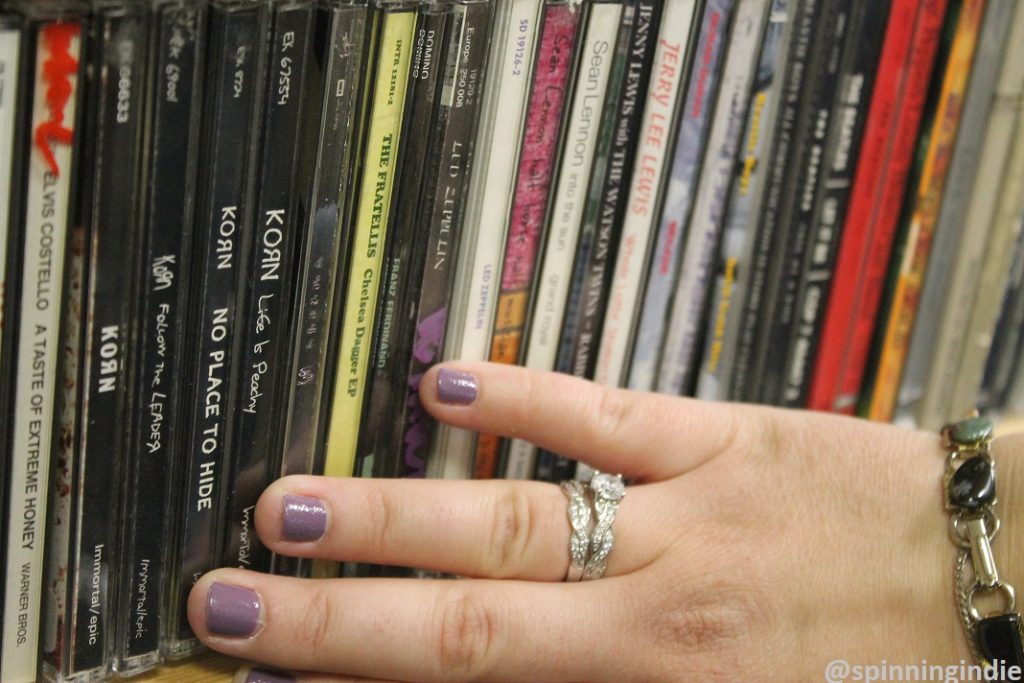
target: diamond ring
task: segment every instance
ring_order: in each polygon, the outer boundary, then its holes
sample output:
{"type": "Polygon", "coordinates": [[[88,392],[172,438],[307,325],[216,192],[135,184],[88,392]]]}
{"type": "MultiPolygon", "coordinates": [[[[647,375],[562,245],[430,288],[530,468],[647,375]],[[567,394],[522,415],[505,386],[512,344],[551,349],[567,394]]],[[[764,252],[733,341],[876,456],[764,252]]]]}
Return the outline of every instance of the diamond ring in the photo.
{"type": "Polygon", "coordinates": [[[607,559],[614,546],[613,524],[621,501],[625,495],[625,485],[621,475],[613,475],[595,471],[589,485],[593,498],[593,504],[596,515],[596,524],[590,536],[590,554],[584,567],[583,580],[600,579],[605,573],[607,566],[607,559]]]}
{"type": "Polygon", "coordinates": [[[571,582],[580,581],[583,576],[588,557],[590,544],[590,531],[592,515],[591,507],[585,487],[581,482],[574,480],[569,480],[561,482],[561,489],[569,498],[568,516],[572,529],[570,540],[570,565],[564,581],[571,582]]]}

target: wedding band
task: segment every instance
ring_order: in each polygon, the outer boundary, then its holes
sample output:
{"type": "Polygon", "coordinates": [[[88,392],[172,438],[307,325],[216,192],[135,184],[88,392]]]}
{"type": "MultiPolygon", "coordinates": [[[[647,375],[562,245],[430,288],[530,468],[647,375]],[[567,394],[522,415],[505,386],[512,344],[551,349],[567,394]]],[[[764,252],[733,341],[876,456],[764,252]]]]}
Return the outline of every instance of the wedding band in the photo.
{"type": "Polygon", "coordinates": [[[596,471],[588,484],[593,497],[593,504],[596,515],[596,523],[590,538],[590,554],[583,571],[583,580],[591,580],[603,577],[607,568],[607,559],[614,546],[613,524],[621,501],[625,494],[625,485],[621,475],[613,475],[596,471]]]}
{"type": "Polygon", "coordinates": [[[568,571],[564,580],[568,582],[579,582],[583,576],[587,562],[590,543],[590,530],[592,514],[591,507],[584,485],[575,479],[561,482],[561,489],[569,498],[568,516],[572,530],[569,543],[570,563],[568,571]]]}

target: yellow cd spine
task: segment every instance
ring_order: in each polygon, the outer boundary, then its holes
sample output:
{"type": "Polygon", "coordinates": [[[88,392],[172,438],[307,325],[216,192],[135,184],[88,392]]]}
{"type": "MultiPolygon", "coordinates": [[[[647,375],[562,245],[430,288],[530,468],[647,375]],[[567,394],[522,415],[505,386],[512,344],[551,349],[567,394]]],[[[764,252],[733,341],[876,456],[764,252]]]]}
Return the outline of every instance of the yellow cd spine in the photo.
{"type": "Polygon", "coordinates": [[[914,196],[914,206],[903,259],[894,291],[868,414],[872,420],[888,421],[892,419],[899,385],[910,344],[910,339],[941,204],[945,182],[950,163],[985,7],[985,0],[966,0],[961,10],[941,89],[939,102],[919,183],[914,196]]]}
{"type": "Polygon", "coordinates": [[[326,476],[352,476],[373,333],[380,276],[386,242],[392,191],[397,166],[400,139],[417,12],[412,8],[399,11],[386,12],[383,19],[363,171],[359,192],[349,277],[344,300],[344,316],[337,361],[324,470],[326,476]]]}

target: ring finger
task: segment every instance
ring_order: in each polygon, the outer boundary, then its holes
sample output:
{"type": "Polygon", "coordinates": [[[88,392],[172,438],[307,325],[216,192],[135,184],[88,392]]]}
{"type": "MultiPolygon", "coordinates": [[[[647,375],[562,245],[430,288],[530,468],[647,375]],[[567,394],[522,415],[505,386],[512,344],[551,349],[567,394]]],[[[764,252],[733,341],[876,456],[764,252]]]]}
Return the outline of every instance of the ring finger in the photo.
{"type": "MultiPolygon", "coordinates": [[[[256,510],[256,525],[261,539],[275,553],[299,557],[413,567],[473,577],[558,581],[565,577],[570,563],[568,499],[556,485],[535,482],[360,479],[295,476],[278,480],[263,493],[256,510]]],[[[615,519],[615,548],[609,558],[607,576],[626,574],[650,563],[663,548],[646,530],[657,528],[656,520],[645,518],[645,511],[658,507],[642,503],[651,493],[649,486],[630,487],[615,519]]]]}

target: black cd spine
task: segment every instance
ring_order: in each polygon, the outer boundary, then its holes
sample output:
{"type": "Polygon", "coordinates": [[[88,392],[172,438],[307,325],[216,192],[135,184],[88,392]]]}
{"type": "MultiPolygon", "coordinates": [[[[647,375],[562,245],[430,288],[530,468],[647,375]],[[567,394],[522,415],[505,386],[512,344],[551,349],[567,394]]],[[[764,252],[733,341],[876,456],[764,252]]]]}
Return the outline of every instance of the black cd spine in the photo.
{"type": "Polygon", "coordinates": [[[402,417],[383,432],[393,435],[386,450],[398,468],[387,474],[402,477],[426,477],[427,460],[434,423],[419,400],[420,380],[425,372],[442,357],[455,272],[455,261],[465,212],[466,194],[472,163],[494,12],[491,0],[457,2],[440,97],[440,110],[435,126],[439,134],[428,173],[436,179],[425,199],[419,223],[429,227],[425,256],[413,281],[419,284],[415,310],[412,343],[399,396],[404,396],[404,403],[397,412],[402,417]]]}
{"type": "Polygon", "coordinates": [[[69,568],[69,589],[65,624],[62,675],[70,677],[89,672],[108,673],[113,640],[115,578],[119,563],[120,521],[118,514],[120,487],[111,484],[122,480],[126,406],[128,395],[127,357],[131,346],[138,221],[139,172],[144,96],[144,69],[148,28],[144,11],[132,2],[101,8],[93,17],[93,122],[87,134],[93,135],[94,167],[88,218],[88,251],[83,328],[84,351],[79,360],[79,416],[75,458],[78,532],[72,539],[69,568]]]}
{"type": "Polygon", "coordinates": [[[306,225],[299,248],[290,362],[287,374],[287,403],[280,474],[314,474],[320,451],[320,421],[328,339],[334,312],[336,280],[343,275],[350,237],[351,208],[347,199],[354,174],[353,167],[360,138],[357,132],[362,123],[365,82],[366,48],[371,42],[372,18],[365,2],[359,3],[321,3],[318,11],[307,93],[311,97],[303,115],[310,119],[306,149],[313,152],[308,164],[313,171],[308,203],[301,207],[306,225]]]}
{"type": "Polygon", "coordinates": [[[822,180],[818,189],[809,241],[794,312],[793,336],[789,343],[779,405],[803,408],[806,404],[840,242],[875,79],[875,72],[883,42],[885,21],[892,5],[886,0],[863,0],[855,6],[839,80],[839,89],[831,118],[831,131],[825,148],[822,180]]]}
{"type": "Polygon", "coordinates": [[[201,575],[217,566],[220,559],[225,477],[224,469],[236,396],[232,391],[237,340],[236,318],[240,285],[245,282],[245,255],[252,236],[245,231],[253,214],[252,160],[266,40],[266,4],[242,1],[213,3],[210,20],[206,110],[203,128],[206,135],[199,185],[202,195],[197,213],[187,354],[188,366],[183,373],[183,432],[179,447],[180,469],[176,486],[180,496],[177,528],[174,537],[176,556],[171,568],[163,653],[170,658],[179,658],[192,652],[198,646],[187,620],[186,603],[190,588],[201,575]]]}
{"type": "Polygon", "coordinates": [[[769,272],[754,370],[760,384],[749,397],[771,405],[780,402],[784,381],[785,359],[794,328],[794,315],[816,204],[815,200],[824,170],[824,153],[834,102],[839,85],[842,56],[849,30],[852,0],[825,0],[820,8],[815,37],[803,86],[796,130],[786,170],[781,203],[779,207],[774,254],[769,272]]]}
{"type": "Polygon", "coordinates": [[[142,246],[136,286],[139,302],[136,314],[137,335],[133,353],[133,392],[130,420],[131,430],[126,451],[124,522],[125,539],[119,579],[117,639],[114,650],[114,669],[121,674],[136,673],[158,664],[163,601],[160,594],[167,574],[166,547],[170,544],[169,511],[173,509],[172,471],[181,433],[181,378],[195,203],[197,156],[202,95],[206,18],[206,2],[171,2],[155,5],[152,16],[149,70],[149,110],[145,136],[144,196],[141,214],[142,246]]]}
{"type": "Polygon", "coordinates": [[[783,195],[791,169],[788,164],[797,131],[803,85],[808,72],[814,34],[822,4],[829,0],[797,0],[798,4],[794,17],[785,65],[781,72],[784,80],[774,129],[771,133],[771,150],[765,158],[766,165],[762,203],[753,237],[752,253],[747,273],[747,288],[742,306],[736,340],[737,346],[728,396],[735,401],[758,397],[761,384],[757,379],[758,336],[766,307],[770,305],[768,274],[776,258],[779,240],[785,240],[785,235],[779,237],[783,195]]]}
{"type": "Polygon", "coordinates": [[[253,235],[244,290],[246,302],[239,319],[240,346],[237,418],[229,448],[229,477],[227,481],[227,521],[224,562],[234,566],[265,571],[269,566],[269,555],[256,534],[253,511],[260,494],[269,485],[279,467],[279,451],[282,366],[287,363],[284,348],[290,323],[295,244],[301,236],[298,195],[309,191],[298,184],[305,87],[312,36],[313,2],[288,3],[274,9],[261,138],[262,157],[258,177],[258,204],[250,224],[253,235]]]}

